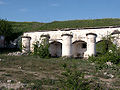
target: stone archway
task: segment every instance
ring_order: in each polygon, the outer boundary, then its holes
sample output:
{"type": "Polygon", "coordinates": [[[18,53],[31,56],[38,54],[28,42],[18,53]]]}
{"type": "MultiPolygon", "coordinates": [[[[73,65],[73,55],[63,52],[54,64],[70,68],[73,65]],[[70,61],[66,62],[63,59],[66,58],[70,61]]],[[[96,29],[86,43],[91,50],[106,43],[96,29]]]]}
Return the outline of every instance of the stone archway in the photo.
{"type": "Polygon", "coordinates": [[[55,41],[50,43],[49,51],[51,56],[54,57],[61,57],[62,55],[62,43],[55,41]]]}
{"type": "Polygon", "coordinates": [[[76,41],[72,43],[72,56],[76,58],[83,58],[84,56],[84,52],[86,52],[87,48],[87,43],[85,41],[79,40],[80,41],[76,41]]]}

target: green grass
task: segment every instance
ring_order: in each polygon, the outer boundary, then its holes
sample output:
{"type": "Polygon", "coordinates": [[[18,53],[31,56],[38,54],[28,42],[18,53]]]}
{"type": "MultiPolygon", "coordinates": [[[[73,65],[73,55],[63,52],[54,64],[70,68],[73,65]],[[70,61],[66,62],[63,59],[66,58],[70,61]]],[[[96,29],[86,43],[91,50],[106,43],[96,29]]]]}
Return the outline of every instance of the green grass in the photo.
{"type": "Polygon", "coordinates": [[[120,19],[116,19],[108,18],[109,19],[105,18],[107,19],[95,19],[91,20],[93,19],[89,20],[76,20],[62,21],[56,21],[49,23],[45,24],[39,28],[41,29],[39,30],[53,30],[57,29],[72,28],[91,28],[98,27],[113,26],[120,26],[120,19]]]}
{"type": "Polygon", "coordinates": [[[40,28],[43,24],[44,26],[44,23],[36,22],[10,22],[10,25],[11,23],[15,32],[16,32],[20,31],[18,32],[26,32],[31,31],[35,31],[39,30],[39,26],[40,28]]]}
{"type": "Polygon", "coordinates": [[[97,27],[112,26],[120,26],[120,19],[115,18],[117,19],[111,18],[108,18],[104,19],[97,19],[81,20],[76,20],[60,21],[56,21],[48,23],[32,22],[9,22],[11,23],[13,27],[16,32],[20,31],[25,32],[35,31],[42,30],[54,30],[58,29],[71,28],[86,28],[97,27]]]}
{"type": "MultiPolygon", "coordinates": [[[[120,89],[120,83],[119,85],[120,77],[120,70],[119,72],[120,66],[119,66],[114,65],[109,67],[103,67],[103,69],[101,70],[99,70],[99,65],[97,64],[92,64],[92,62],[86,60],[78,59],[68,59],[58,58],[42,59],[38,57],[32,56],[12,56],[0,55],[0,59],[1,57],[2,61],[0,61],[0,81],[4,83],[6,83],[7,80],[12,80],[14,84],[15,83],[19,82],[19,81],[28,85],[29,86],[23,88],[27,88],[29,87],[34,88],[38,86],[40,86],[39,88],[43,89],[44,90],[54,90],[59,89],[61,90],[60,83],[59,79],[60,80],[63,77],[61,73],[64,72],[66,67],[74,71],[74,69],[83,73],[84,73],[86,79],[91,82],[90,85],[91,88],[98,88],[98,86],[99,86],[104,89],[108,88],[108,89],[112,88],[113,89],[120,89]],[[108,77],[108,76],[103,74],[106,72],[109,74],[115,75],[114,76],[113,78],[108,77]],[[30,85],[34,83],[36,85],[30,85]]],[[[101,88],[97,89],[99,90],[101,88]]]]}
{"type": "Polygon", "coordinates": [[[13,37],[12,35],[13,40],[24,33],[25,32],[31,32],[38,31],[55,30],[69,28],[74,29],[72,28],[76,29],[74,28],[81,28],[79,29],[84,28],[97,28],[95,27],[99,28],[101,27],[116,26],[120,26],[120,19],[118,18],[107,18],[105,19],[97,19],[81,20],[76,20],[60,21],[55,21],[48,23],[32,22],[17,22],[9,21],[10,24],[12,24],[13,30],[13,37]]]}

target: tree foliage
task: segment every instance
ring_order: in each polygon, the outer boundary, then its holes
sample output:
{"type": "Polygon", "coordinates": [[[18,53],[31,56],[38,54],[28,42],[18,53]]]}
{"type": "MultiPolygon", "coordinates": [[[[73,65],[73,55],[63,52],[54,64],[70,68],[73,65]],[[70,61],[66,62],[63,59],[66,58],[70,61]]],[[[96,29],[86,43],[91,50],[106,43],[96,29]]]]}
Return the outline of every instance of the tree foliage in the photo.
{"type": "Polygon", "coordinates": [[[12,33],[12,30],[13,32],[12,26],[8,21],[4,19],[0,19],[0,35],[1,35],[5,36],[5,40],[8,41],[10,40],[12,36],[11,37],[12,33]]]}

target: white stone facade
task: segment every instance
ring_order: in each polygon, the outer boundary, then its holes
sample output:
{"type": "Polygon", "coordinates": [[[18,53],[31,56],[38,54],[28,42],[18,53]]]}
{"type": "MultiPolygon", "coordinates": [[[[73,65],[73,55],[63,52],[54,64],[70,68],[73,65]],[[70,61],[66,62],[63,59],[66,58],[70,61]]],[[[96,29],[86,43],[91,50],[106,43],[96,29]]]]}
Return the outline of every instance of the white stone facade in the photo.
{"type": "MultiPolygon", "coordinates": [[[[118,31],[120,31],[120,27],[114,28],[110,28],[111,27],[107,28],[91,29],[80,29],[64,30],[48,31],[43,31],[31,32],[27,32],[23,34],[23,38],[24,42],[21,43],[24,45],[25,45],[25,43],[29,43],[28,48],[29,46],[28,50],[29,48],[31,49],[26,51],[28,52],[29,51],[33,52],[34,48],[33,44],[35,44],[35,42],[39,41],[39,42],[41,41],[40,37],[43,36],[48,35],[49,37],[49,41],[48,41],[50,45],[49,49],[51,56],[56,57],[56,56],[58,57],[63,56],[72,57],[70,56],[77,57],[87,57],[92,55],[96,55],[96,43],[102,40],[102,38],[113,33],[113,32],[117,30],[118,31]],[[30,37],[29,41],[27,41],[25,42],[25,37],[30,37]]],[[[114,34],[115,36],[118,35],[116,41],[118,46],[120,46],[119,42],[120,44],[119,34],[114,34]]],[[[27,52],[25,51],[23,50],[23,52],[27,52]]]]}

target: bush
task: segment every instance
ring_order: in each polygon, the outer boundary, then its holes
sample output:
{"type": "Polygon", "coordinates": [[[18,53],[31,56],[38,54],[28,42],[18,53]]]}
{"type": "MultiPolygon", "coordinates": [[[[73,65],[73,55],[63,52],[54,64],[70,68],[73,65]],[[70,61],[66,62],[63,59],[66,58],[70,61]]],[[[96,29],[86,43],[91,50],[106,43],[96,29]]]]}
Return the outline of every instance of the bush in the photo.
{"type": "Polygon", "coordinates": [[[66,67],[63,66],[64,69],[65,67],[65,72],[62,73],[62,77],[63,76],[61,80],[60,79],[61,83],[62,90],[89,90],[89,84],[87,80],[88,79],[84,79],[84,74],[79,71],[75,69],[74,70],[70,69],[69,69],[65,66],[66,67]]]}
{"type": "Polygon", "coordinates": [[[118,48],[114,43],[113,45],[112,41],[114,38],[110,36],[112,35],[107,35],[109,36],[104,37],[102,41],[103,42],[101,42],[96,45],[98,52],[99,50],[99,55],[98,53],[97,57],[91,56],[91,58],[90,56],[88,60],[99,63],[99,64],[103,64],[107,62],[111,62],[115,64],[116,64],[120,63],[120,48],[118,48]]]}
{"type": "Polygon", "coordinates": [[[38,40],[34,45],[34,55],[37,55],[41,58],[49,58],[50,57],[49,50],[49,44],[46,43],[46,40],[42,40],[44,41],[40,43],[39,42],[38,40]]]}
{"type": "Polygon", "coordinates": [[[102,55],[104,55],[112,46],[113,45],[111,41],[105,40],[103,40],[99,42],[96,44],[96,50],[97,54],[102,55]]]}
{"type": "Polygon", "coordinates": [[[26,88],[32,90],[41,90],[42,88],[42,81],[38,79],[34,80],[32,80],[24,78],[21,82],[24,83],[26,88]]]}
{"type": "Polygon", "coordinates": [[[38,90],[42,89],[42,81],[40,80],[33,80],[29,86],[30,89],[34,90],[38,90]]]}
{"type": "Polygon", "coordinates": [[[88,58],[88,60],[99,63],[99,64],[103,64],[107,62],[111,62],[115,64],[116,64],[120,63],[120,57],[118,53],[114,51],[115,52],[108,52],[105,54],[101,56],[96,57],[92,56],[88,58]]]}

